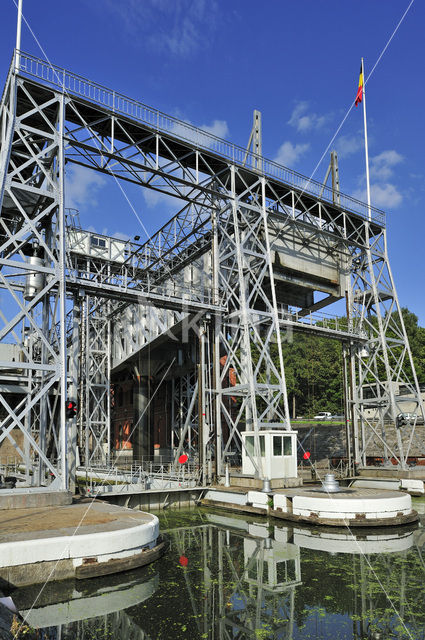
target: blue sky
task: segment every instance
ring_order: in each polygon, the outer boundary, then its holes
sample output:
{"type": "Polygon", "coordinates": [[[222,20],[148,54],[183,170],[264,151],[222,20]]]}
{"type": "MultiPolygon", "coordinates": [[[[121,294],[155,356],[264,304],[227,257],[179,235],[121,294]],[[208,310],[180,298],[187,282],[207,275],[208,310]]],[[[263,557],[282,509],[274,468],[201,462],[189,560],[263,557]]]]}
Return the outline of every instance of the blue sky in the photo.
{"type": "MultiPolygon", "coordinates": [[[[248,143],[254,107],[263,113],[263,154],[310,176],[356,95],[361,55],[365,58],[366,77],[374,65],[411,0],[267,0],[260,5],[252,0],[75,0],[71,4],[53,0],[24,0],[24,14],[50,61],[244,146],[248,143]]],[[[401,304],[417,314],[421,325],[425,327],[425,298],[423,294],[424,248],[425,170],[422,150],[424,138],[425,67],[425,2],[415,0],[367,84],[367,101],[372,197],[372,204],[386,211],[390,259],[401,304]]],[[[68,204],[80,209],[82,226],[112,235],[145,236],[125,197],[115,183],[93,172],[68,169],[68,204]]],[[[365,199],[364,157],[362,109],[352,109],[333,145],[339,153],[341,190],[365,199]]],[[[125,193],[149,233],[155,230],[176,211],[176,203],[150,192],[125,185],[125,193]]],[[[15,42],[16,10],[14,0],[2,0],[0,28],[0,78],[3,85],[15,42]]],[[[27,27],[23,27],[22,49],[44,57],[27,27]]],[[[329,159],[328,153],[315,173],[315,179],[323,179],[329,159]]]]}

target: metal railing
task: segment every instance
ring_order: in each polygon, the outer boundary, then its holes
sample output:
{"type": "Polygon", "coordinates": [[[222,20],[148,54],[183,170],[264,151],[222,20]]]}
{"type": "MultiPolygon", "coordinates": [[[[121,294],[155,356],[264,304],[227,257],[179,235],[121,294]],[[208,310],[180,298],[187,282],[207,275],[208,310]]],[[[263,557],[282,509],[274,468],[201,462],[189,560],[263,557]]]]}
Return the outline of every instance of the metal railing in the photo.
{"type": "Polygon", "coordinates": [[[128,470],[114,466],[92,466],[80,468],[76,475],[84,482],[86,493],[93,495],[97,493],[126,493],[132,486],[138,491],[179,488],[189,488],[198,486],[200,482],[200,469],[198,463],[186,463],[175,468],[172,462],[164,464],[146,461],[141,464],[134,462],[128,470]]]}
{"type": "Polygon", "coordinates": [[[338,208],[357,215],[365,219],[369,219],[369,211],[372,220],[381,226],[385,225],[385,212],[373,207],[369,209],[367,204],[340,192],[336,193],[333,189],[317,181],[285,167],[275,162],[248,151],[244,148],[229,142],[194,126],[108,88],[30,54],[20,52],[19,73],[38,79],[50,86],[106,108],[113,112],[135,120],[155,131],[166,133],[177,139],[187,142],[193,147],[208,151],[235,164],[279,181],[299,191],[313,196],[318,199],[333,204],[338,201],[338,208]]]}
{"type": "Polygon", "coordinates": [[[347,458],[336,461],[328,458],[319,462],[319,461],[314,462],[299,460],[298,465],[298,476],[306,480],[310,479],[317,481],[322,481],[327,473],[333,473],[337,479],[344,479],[350,476],[351,472],[347,458]]]}
{"type": "Polygon", "coordinates": [[[336,316],[320,312],[311,312],[307,314],[300,311],[293,311],[290,309],[280,309],[278,312],[279,319],[291,325],[296,325],[314,328],[320,331],[338,334],[349,334],[367,340],[368,336],[366,331],[361,326],[360,318],[355,318],[349,319],[345,317],[336,316]]]}

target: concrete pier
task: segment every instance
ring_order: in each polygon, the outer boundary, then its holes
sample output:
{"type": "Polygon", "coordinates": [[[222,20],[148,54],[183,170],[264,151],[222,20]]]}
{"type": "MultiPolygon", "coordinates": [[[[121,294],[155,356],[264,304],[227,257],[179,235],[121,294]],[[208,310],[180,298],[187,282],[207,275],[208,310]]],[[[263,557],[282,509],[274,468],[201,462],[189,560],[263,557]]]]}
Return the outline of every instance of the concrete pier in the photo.
{"type": "Polygon", "coordinates": [[[218,486],[207,489],[201,500],[201,505],[218,507],[246,513],[267,515],[281,519],[318,525],[361,527],[388,526],[406,524],[418,520],[418,514],[412,507],[411,496],[400,491],[380,490],[365,488],[344,488],[334,493],[327,492],[319,486],[275,489],[265,492],[252,489],[248,487],[233,486],[229,487],[218,486]]]}
{"type": "Polygon", "coordinates": [[[18,586],[73,577],[84,578],[115,573],[147,564],[163,554],[167,544],[160,538],[158,517],[150,514],[100,502],[89,500],[78,504],[5,510],[0,510],[0,579],[9,586],[18,586]]]}

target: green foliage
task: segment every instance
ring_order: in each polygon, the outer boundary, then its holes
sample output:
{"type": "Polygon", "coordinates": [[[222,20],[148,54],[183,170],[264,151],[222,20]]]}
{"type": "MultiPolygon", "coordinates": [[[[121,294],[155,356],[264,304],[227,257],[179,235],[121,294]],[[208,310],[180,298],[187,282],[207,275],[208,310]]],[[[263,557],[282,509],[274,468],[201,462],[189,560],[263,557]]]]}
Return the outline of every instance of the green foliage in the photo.
{"type": "Polygon", "coordinates": [[[292,343],[284,343],[283,348],[283,353],[288,394],[291,410],[294,395],[295,399],[296,414],[304,416],[313,415],[322,409],[335,413],[342,413],[343,402],[342,357],[341,344],[335,340],[295,333],[292,343]]]}
{"type": "MultiPolygon", "coordinates": [[[[286,380],[291,413],[295,397],[296,415],[311,416],[322,410],[328,411],[339,414],[343,414],[343,385],[342,352],[341,342],[332,339],[295,333],[292,341],[283,341],[283,352],[286,380]]],[[[402,308],[402,314],[409,342],[418,379],[421,382],[425,382],[425,328],[419,326],[417,316],[406,308],[402,308]]],[[[388,327],[395,327],[387,331],[388,336],[398,339],[399,323],[398,313],[394,312],[388,327]]],[[[382,358],[379,364],[379,375],[383,381],[387,378],[382,358]]],[[[398,358],[397,350],[393,350],[393,357],[398,358]]],[[[410,376],[409,366],[406,362],[406,370],[410,376]]]]}
{"type": "Polygon", "coordinates": [[[402,308],[402,315],[410,345],[417,376],[420,382],[425,382],[425,328],[419,326],[417,316],[406,308],[402,308]]]}

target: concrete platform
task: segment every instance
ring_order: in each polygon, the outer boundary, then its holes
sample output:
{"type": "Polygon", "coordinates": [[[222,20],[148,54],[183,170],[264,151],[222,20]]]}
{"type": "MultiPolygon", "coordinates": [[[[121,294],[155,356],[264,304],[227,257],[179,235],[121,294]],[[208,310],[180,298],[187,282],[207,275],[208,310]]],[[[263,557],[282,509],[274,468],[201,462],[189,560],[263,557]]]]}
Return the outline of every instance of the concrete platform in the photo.
{"type": "Polygon", "coordinates": [[[151,562],[165,551],[166,545],[160,537],[158,518],[153,515],[99,502],[88,501],[83,503],[54,507],[44,507],[0,511],[0,578],[10,586],[18,586],[73,577],[90,577],[127,570],[151,562]]]}
{"type": "Polygon", "coordinates": [[[358,471],[359,476],[382,478],[403,478],[412,479],[416,478],[425,481],[425,465],[419,465],[406,470],[399,469],[396,467],[378,467],[370,466],[359,468],[358,471]]]}
{"type": "Polygon", "coordinates": [[[379,490],[384,489],[400,490],[408,493],[413,496],[421,496],[425,494],[425,484],[422,479],[415,477],[410,478],[385,476],[370,476],[362,475],[357,477],[347,479],[349,483],[348,487],[355,487],[374,488],[379,490]]]}
{"type": "Polygon", "coordinates": [[[346,488],[336,493],[327,493],[319,486],[306,488],[276,489],[266,493],[239,487],[212,487],[206,491],[201,501],[201,505],[218,507],[253,514],[261,514],[292,521],[336,527],[346,526],[355,527],[368,527],[401,525],[417,521],[419,515],[412,508],[411,496],[403,492],[362,488],[346,488]]]}
{"type": "Polygon", "coordinates": [[[290,524],[277,521],[271,522],[268,518],[264,518],[261,522],[244,514],[234,514],[224,515],[211,510],[206,516],[207,521],[219,527],[242,532],[250,536],[265,539],[270,536],[279,541],[290,542],[301,548],[312,549],[329,553],[340,553],[358,555],[377,553],[396,553],[410,549],[416,543],[420,546],[421,529],[417,523],[413,523],[398,527],[365,529],[355,531],[349,530],[345,527],[338,528],[334,527],[317,526],[313,527],[302,523],[290,524]]]}
{"type": "MultiPolygon", "coordinates": [[[[230,482],[232,487],[240,487],[261,490],[263,485],[263,480],[242,474],[230,474],[230,482]]],[[[273,478],[269,480],[271,489],[288,488],[302,486],[304,480],[300,477],[295,477],[291,478],[273,478]]]]}
{"type": "Polygon", "coordinates": [[[54,491],[48,488],[39,487],[35,488],[26,488],[0,489],[0,510],[20,509],[37,507],[50,507],[68,505],[72,504],[72,493],[63,491],[54,491]]]}

